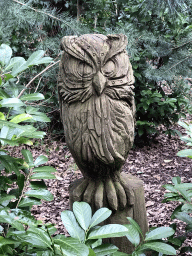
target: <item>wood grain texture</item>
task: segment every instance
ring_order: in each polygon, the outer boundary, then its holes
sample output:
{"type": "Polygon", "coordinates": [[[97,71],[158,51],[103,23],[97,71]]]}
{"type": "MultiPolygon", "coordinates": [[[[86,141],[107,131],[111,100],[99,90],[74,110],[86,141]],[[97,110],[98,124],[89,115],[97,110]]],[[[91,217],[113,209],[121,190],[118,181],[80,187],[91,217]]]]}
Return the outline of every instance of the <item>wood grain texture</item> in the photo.
{"type": "Polygon", "coordinates": [[[62,56],[58,81],[58,88],[61,110],[61,116],[63,123],[66,142],[78,166],[82,172],[85,178],[100,179],[105,181],[107,177],[115,175],[116,172],[120,172],[122,167],[133,144],[134,136],[134,114],[135,108],[134,103],[133,86],[134,80],[132,68],[126,51],[127,39],[125,35],[107,35],[93,34],[91,35],[83,35],[79,37],[74,36],[64,37],[62,40],[61,46],[64,51],[62,56]]]}

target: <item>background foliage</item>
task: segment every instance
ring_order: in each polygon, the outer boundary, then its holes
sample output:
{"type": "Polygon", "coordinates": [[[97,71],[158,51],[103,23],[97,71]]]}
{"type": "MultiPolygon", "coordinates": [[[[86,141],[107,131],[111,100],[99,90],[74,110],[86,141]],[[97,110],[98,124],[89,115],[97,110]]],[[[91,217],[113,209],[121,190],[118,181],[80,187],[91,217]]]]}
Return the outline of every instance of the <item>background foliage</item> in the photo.
{"type": "MultiPolygon", "coordinates": [[[[43,0],[39,1],[35,0],[26,1],[8,0],[2,0],[0,4],[4,7],[0,9],[0,42],[9,44],[13,49],[15,55],[28,57],[30,52],[36,50],[41,49],[46,50],[46,54],[52,57],[56,60],[59,59],[60,51],[59,47],[61,38],[66,35],[89,33],[123,33],[127,35],[129,43],[128,50],[136,79],[135,86],[135,97],[137,109],[136,117],[137,121],[137,127],[136,134],[140,142],[142,137],[146,142],[148,133],[155,136],[157,132],[157,127],[162,124],[166,126],[168,134],[170,131],[171,125],[179,120],[180,116],[191,110],[191,95],[190,84],[192,75],[191,68],[192,63],[191,59],[192,55],[192,25],[191,10],[192,2],[189,0],[172,0],[168,1],[140,0],[130,0],[132,1],[120,0],[115,1],[109,0],[96,0],[92,1],[76,0],[67,1],[61,0],[43,0]]],[[[52,124],[49,128],[51,132],[55,132],[55,129],[60,128],[59,119],[59,111],[56,88],[56,82],[58,70],[58,64],[52,68],[47,70],[42,76],[35,80],[30,88],[31,91],[38,87],[45,96],[45,102],[40,106],[42,111],[47,112],[52,120],[52,124]]],[[[24,84],[26,77],[33,77],[35,73],[39,71],[38,68],[26,73],[23,79],[24,84]]],[[[57,129],[56,133],[60,133],[57,129]]]]}

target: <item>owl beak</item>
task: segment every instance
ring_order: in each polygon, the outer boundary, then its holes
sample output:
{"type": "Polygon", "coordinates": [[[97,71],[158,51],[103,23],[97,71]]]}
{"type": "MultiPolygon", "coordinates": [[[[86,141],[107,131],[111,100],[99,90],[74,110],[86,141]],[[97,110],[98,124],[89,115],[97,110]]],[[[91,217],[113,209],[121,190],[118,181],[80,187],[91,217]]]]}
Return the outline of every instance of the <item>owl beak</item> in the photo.
{"type": "Polygon", "coordinates": [[[93,80],[93,86],[98,96],[101,95],[105,87],[106,82],[107,80],[105,76],[99,71],[94,77],[93,80]]]}

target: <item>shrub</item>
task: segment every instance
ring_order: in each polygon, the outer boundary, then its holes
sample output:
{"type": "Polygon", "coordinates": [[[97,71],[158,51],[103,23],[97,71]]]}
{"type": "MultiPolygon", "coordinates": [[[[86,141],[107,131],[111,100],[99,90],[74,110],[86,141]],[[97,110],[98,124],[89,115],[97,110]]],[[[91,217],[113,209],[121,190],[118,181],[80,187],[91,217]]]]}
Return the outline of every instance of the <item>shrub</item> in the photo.
{"type": "MultiPolygon", "coordinates": [[[[173,185],[169,184],[164,185],[163,187],[169,191],[171,192],[165,193],[165,200],[164,198],[163,202],[177,201],[180,204],[176,207],[171,216],[171,219],[177,219],[182,221],[186,223],[186,231],[184,235],[179,237],[170,236],[168,240],[169,243],[182,253],[188,252],[192,252],[192,247],[190,246],[183,246],[182,248],[182,245],[188,236],[188,232],[192,232],[192,217],[190,217],[190,213],[192,213],[192,183],[181,183],[181,178],[179,177],[175,177],[172,179],[173,185]]],[[[176,231],[176,224],[174,224],[170,226],[176,231]]]]}
{"type": "MultiPolygon", "coordinates": [[[[47,157],[40,155],[34,160],[30,151],[25,149],[21,149],[22,158],[10,156],[8,150],[13,145],[19,154],[19,145],[25,144],[28,145],[33,145],[33,139],[42,139],[46,132],[37,131],[33,124],[38,121],[43,122],[48,122],[51,120],[35,106],[37,101],[42,101],[45,97],[40,93],[26,93],[27,86],[20,85],[20,79],[25,70],[35,65],[49,63],[53,60],[48,57],[43,57],[45,51],[36,51],[29,57],[27,61],[21,57],[12,57],[12,49],[5,43],[0,46],[0,135],[0,224],[0,228],[0,255],[24,255],[27,250],[26,243],[21,243],[11,238],[12,234],[25,232],[28,226],[32,226],[35,229],[40,223],[31,214],[30,210],[32,206],[41,204],[41,200],[51,201],[54,197],[47,189],[45,183],[42,179],[51,179],[56,177],[52,173],[57,170],[49,166],[40,166],[48,161],[47,157]]],[[[47,228],[51,228],[51,225],[47,225],[47,228]]]]}
{"type": "Polygon", "coordinates": [[[158,253],[153,255],[159,255],[159,252],[170,255],[176,255],[175,249],[171,246],[162,241],[162,238],[166,238],[172,236],[174,232],[173,228],[167,227],[157,228],[147,233],[145,239],[144,238],[140,228],[136,222],[133,219],[129,218],[130,224],[125,225],[115,224],[110,224],[102,226],[97,226],[110,216],[112,212],[106,208],[102,208],[96,211],[92,217],[91,207],[86,202],[75,202],[73,205],[73,212],[67,210],[62,212],[61,215],[62,220],[71,237],[67,237],[63,235],[59,235],[53,236],[56,230],[53,226],[49,225],[44,226],[39,222],[32,221],[31,218],[24,217],[26,218],[20,222],[25,225],[26,230],[22,230],[23,225],[16,225],[8,231],[7,238],[1,238],[1,242],[3,245],[1,249],[7,253],[7,255],[14,255],[8,253],[13,251],[10,245],[15,245],[17,253],[21,253],[18,255],[25,255],[24,250],[27,255],[35,255],[42,256],[46,255],[53,256],[61,255],[72,256],[103,256],[107,255],[116,256],[126,256],[126,253],[119,252],[117,247],[111,244],[102,243],[102,238],[119,237],[126,236],[130,242],[134,244],[136,248],[132,255],[140,255],[145,256],[144,252],[151,250],[158,253]],[[140,234],[143,240],[140,245],[140,234]]]}

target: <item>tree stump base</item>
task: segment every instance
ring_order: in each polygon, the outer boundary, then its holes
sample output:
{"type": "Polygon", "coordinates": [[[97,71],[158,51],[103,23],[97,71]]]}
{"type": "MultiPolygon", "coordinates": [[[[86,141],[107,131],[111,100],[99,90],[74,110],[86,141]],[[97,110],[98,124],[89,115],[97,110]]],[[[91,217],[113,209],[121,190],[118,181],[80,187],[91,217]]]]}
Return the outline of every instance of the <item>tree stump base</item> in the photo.
{"type": "MultiPolygon", "coordinates": [[[[130,217],[132,218],[137,222],[141,229],[144,235],[148,230],[148,223],[146,213],[145,200],[144,193],[143,182],[139,179],[130,174],[121,173],[126,181],[129,185],[129,188],[133,191],[134,197],[134,201],[132,205],[126,205],[126,206],[123,210],[119,209],[116,210],[118,211],[113,211],[112,214],[103,224],[128,224],[128,221],[126,217],[130,217]]],[[[134,246],[130,243],[126,237],[122,237],[118,238],[115,238],[107,239],[107,242],[109,242],[117,246],[121,252],[130,253],[134,252],[134,246]]],[[[73,201],[74,203],[73,193],[74,189],[82,182],[83,178],[73,182],[70,186],[69,189],[70,209],[72,209],[73,201]]],[[[93,214],[96,210],[93,203],[91,205],[93,212],[93,214]]],[[[107,201],[103,206],[109,208],[107,201]]]]}

